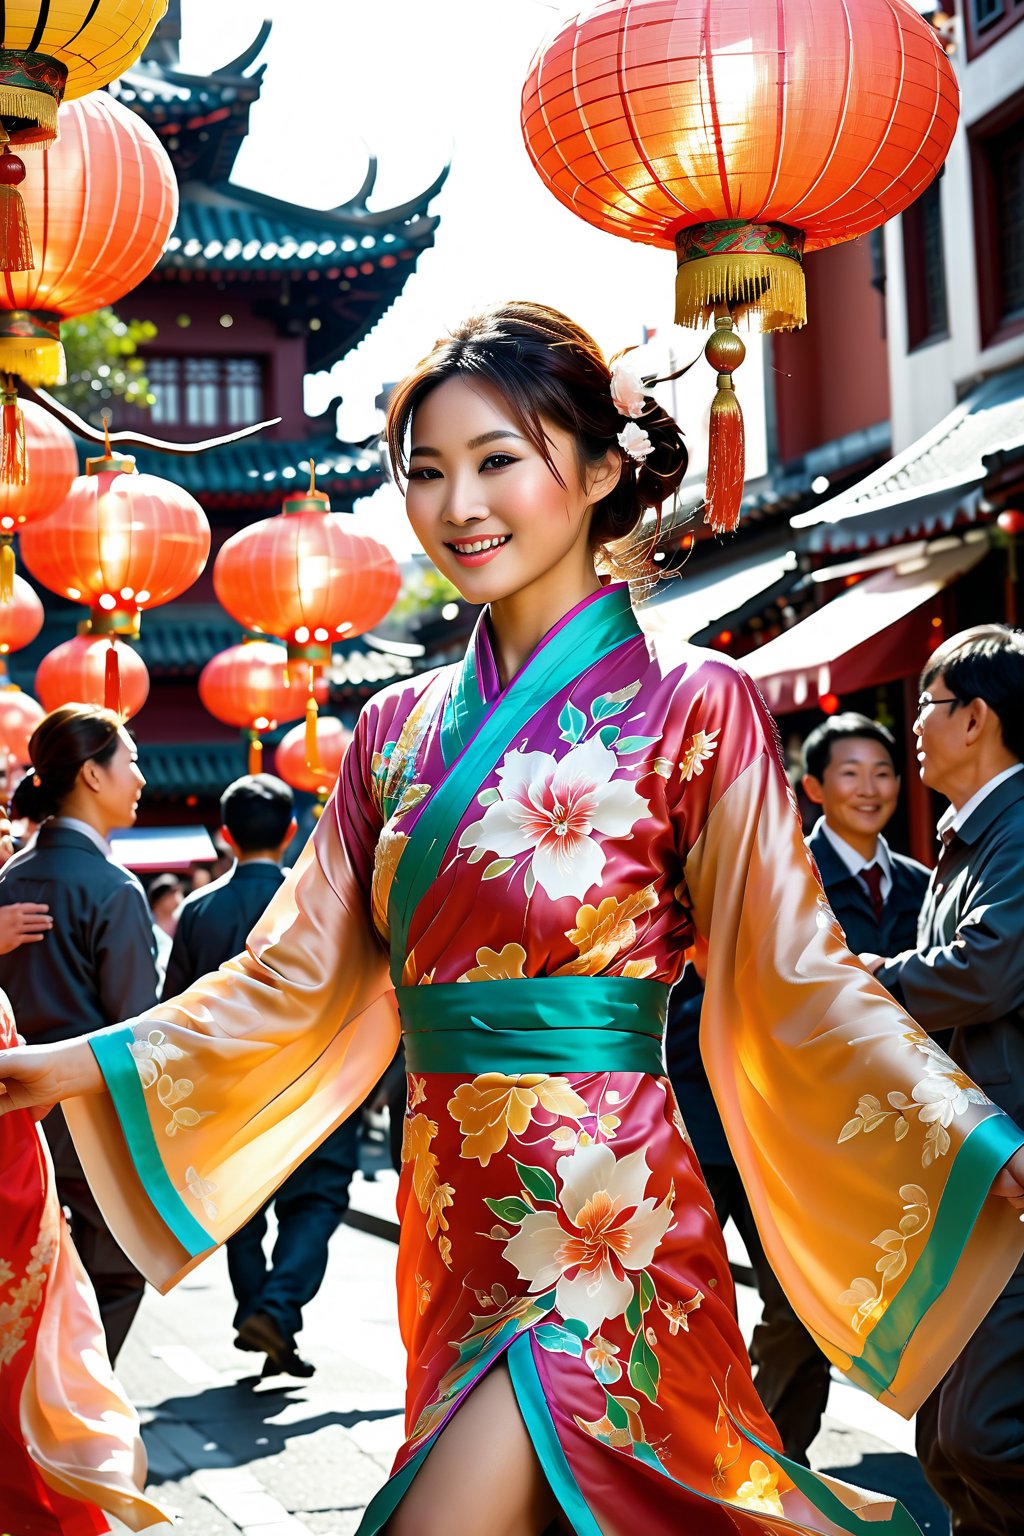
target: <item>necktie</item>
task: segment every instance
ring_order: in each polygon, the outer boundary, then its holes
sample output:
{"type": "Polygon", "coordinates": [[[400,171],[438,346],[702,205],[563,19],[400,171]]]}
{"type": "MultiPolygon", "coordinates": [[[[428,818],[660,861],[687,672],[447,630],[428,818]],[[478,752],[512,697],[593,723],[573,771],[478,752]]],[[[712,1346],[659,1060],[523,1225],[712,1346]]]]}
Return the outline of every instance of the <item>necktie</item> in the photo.
{"type": "Polygon", "coordinates": [[[883,873],[881,866],[876,861],[860,871],[859,876],[867,887],[876,921],[880,923],[884,909],[884,901],[882,893],[883,873]]]}

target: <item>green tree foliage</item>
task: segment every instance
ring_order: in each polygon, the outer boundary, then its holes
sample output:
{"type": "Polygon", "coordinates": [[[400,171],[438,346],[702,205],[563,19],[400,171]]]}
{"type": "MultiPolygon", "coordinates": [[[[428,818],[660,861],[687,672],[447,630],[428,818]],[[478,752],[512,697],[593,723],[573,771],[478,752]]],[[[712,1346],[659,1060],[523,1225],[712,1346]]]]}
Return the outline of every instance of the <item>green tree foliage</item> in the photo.
{"type": "Polygon", "coordinates": [[[102,414],[120,400],[137,408],[149,409],[155,401],[138,348],[156,335],[157,329],[153,322],[136,320],[124,321],[109,307],[62,323],[61,334],[67,365],[67,384],[53,387],[53,394],[81,416],[96,425],[101,424],[102,414]]]}
{"type": "Polygon", "coordinates": [[[404,621],[460,599],[460,594],[453,584],[432,567],[415,569],[405,580],[400,594],[389,616],[393,620],[404,621]]]}

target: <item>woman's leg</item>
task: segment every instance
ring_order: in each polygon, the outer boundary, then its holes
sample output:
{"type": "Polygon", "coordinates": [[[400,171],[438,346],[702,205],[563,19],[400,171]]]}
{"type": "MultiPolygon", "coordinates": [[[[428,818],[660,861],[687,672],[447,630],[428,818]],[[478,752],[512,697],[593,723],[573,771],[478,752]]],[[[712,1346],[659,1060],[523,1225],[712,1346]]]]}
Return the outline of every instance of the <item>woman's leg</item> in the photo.
{"type": "Polygon", "coordinates": [[[558,1517],[558,1506],[540,1466],[517,1403],[504,1362],[495,1365],[465,1399],[440,1436],[386,1528],[386,1536],[542,1536],[558,1517]]]}

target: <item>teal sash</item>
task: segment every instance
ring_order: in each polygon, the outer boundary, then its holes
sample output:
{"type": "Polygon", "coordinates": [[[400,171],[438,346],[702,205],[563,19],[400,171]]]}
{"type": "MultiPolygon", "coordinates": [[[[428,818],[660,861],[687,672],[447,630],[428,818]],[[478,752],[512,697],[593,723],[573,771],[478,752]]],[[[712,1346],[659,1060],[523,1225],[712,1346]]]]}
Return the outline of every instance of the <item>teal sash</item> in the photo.
{"type": "Polygon", "coordinates": [[[396,987],[408,1071],[420,1073],[583,1073],[611,1071],[664,1075],[662,1048],[669,988],[656,981],[618,977],[563,976],[396,987]]]}
{"type": "MultiPolygon", "coordinates": [[[[631,606],[627,584],[608,588],[577,611],[542,642],[482,719],[469,742],[423,805],[411,830],[390,891],[391,975],[395,987],[400,986],[408,948],[408,938],[412,917],[437,875],[465,809],[511,745],[541,708],[614,650],[642,635],[631,606]]],[[[459,694],[468,717],[476,714],[468,675],[456,680],[453,696],[459,694]]]]}

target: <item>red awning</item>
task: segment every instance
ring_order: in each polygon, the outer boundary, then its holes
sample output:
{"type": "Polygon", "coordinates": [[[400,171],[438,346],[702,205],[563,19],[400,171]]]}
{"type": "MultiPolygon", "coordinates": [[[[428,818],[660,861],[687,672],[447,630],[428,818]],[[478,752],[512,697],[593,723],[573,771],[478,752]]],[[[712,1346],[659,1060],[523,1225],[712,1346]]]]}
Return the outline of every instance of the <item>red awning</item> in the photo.
{"type": "Polygon", "coordinates": [[[935,642],[929,601],[983,558],[990,546],[984,534],[917,556],[863,580],[740,662],[758,684],[774,714],[782,714],[813,707],[826,692],[841,695],[901,678],[921,668],[935,642]]]}

